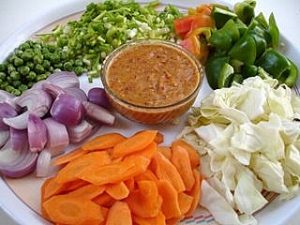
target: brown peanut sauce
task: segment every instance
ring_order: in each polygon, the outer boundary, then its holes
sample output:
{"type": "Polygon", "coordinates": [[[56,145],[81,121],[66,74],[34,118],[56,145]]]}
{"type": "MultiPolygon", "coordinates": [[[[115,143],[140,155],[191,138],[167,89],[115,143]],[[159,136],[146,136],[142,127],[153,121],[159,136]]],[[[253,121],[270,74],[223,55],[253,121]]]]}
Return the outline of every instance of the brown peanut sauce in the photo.
{"type": "Polygon", "coordinates": [[[151,107],[160,107],[174,104],[186,98],[194,92],[198,85],[200,77],[199,71],[194,61],[184,52],[174,47],[161,44],[146,44],[142,45],[137,45],[119,52],[114,58],[107,69],[107,84],[115,95],[119,98],[129,103],[140,106],[151,107]]]}

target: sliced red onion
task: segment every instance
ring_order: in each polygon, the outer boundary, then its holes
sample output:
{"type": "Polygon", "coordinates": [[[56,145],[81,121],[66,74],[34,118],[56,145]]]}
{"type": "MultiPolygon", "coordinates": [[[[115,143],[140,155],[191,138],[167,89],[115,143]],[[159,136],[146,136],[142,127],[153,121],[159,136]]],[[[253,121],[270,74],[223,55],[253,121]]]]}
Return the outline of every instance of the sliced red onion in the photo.
{"type": "Polygon", "coordinates": [[[113,115],[107,110],[102,107],[92,103],[86,101],[82,103],[85,109],[87,116],[88,117],[98,122],[110,125],[113,125],[115,120],[115,116],[113,115]]]}
{"type": "Polygon", "coordinates": [[[65,91],[65,90],[58,86],[51,83],[45,83],[42,85],[42,89],[48,93],[55,99],[58,95],[67,93],[65,91]]]}
{"type": "Polygon", "coordinates": [[[27,130],[19,130],[12,128],[10,128],[10,140],[12,148],[13,149],[17,151],[23,151],[24,149],[28,149],[28,137],[27,130]]]}
{"type": "Polygon", "coordinates": [[[0,172],[4,175],[8,177],[17,178],[22,177],[32,172],[33,172],[36,167],[36,163],[38,156],[38,154],[29,151],[28,148],[21,151],[14,151],[12,148],[10,141],[8,141],[6,145],[1,149],[0,154],[0,172]]]}
{"type": "Polygon", "coordinates": [[[5,102],[1,103],[0,104],[0,130],[9,130],[9,126],[8,126],[3,122],[3,118],[9,118],[17,116],[17,113],[14,107],[13,107],[9,104],[5,102]]]}
{"type": "Polygon", "coordinates": [[[75,87],[79,88],[79,80],[75,73],[73,72],[63,71],[59,71],[61,72],[56,72],[49,76],[46,80],[62,88],[73,87],[75,87]]]}
{"type": "Polygon", "coordinates": [[[78,99],[71,95],[66,94],[62,94],[57,97],[52,106],[50,112],[51,116],[57,121],[61,123],[69,126],[73,126],[79,124],[81,121],[84,115],[84,109],[82,103],[78,99]]]}
{"type": "Polygon", "coordinates": [[[60,154],[64,153],[64,151],[66,146],[64,143],[64,145],[52,147],[53,148],[47,148],[47,149],[53,158],[54,157],[58,155],[62,155],[60,154]]]}
{"type": "Polygon", "coordinates": [[[109,108],[110,104],[105,91],[103,88],[99,88],[95,87],[97,88],[93,88],[88,91],[88,98],[89,102],[90,102],[103,107],[105,108],[109,108]]]}
{"type": "Polygon", "coordinates": [[[33,152],[37,152],[43,150],[47,142],[47,129],[45,124],[42,119],[37,116],[34,114],[29,114],[28,121],[28,135],[29,149],[33,152]]]}
{"type": "Polygon", "coordinates": [[[18,110],[18,108],[15,103],[14,100],[16,97],[13,95],[3,90],[0,90],[0,103],[6,102],[7,103],[12,106],[15,110],[18,110]]]}
{"type": "Polygon", "coordinates": [[[68,127],[69,136],[71,144],[72,143],[78,143],[82,141],[90,135],[92,131],[93,127],[92,125],[85,120],[81,120],[83,121],[79,124],[75,126],[72,126],[68,127]]]}
{"type": "Polygon", "coordinates": [[[47,177],[49,174],[50,169],[51,165],[51,157],[52,157],[50,152],[46,149],[41,152],[40,152],[39,156],[37,160],[36,169],[36,176],[39,177],[47,177]]]}
{"type": "Polygon", "coordinates": [[[43,89],[44,84],[50,84],[50,82],[45,80],[40,80],[42,81],[39,81],[32,86],[31,89],[43,89]]]}
{"type": "Polygon", "coordinates": [[[65,125],[54,120],[55,119],[49,118],[47,118],[43,120],[47,128],[47,148],[51,148],[50,149],[63,146],[66,147],[69,143],[69,137],[68,132],[65,125]]]}
{"type": "Polygon", "coordinates": [[[10,127],[14,128],[15,129],[22,130],[27,128],[28,119],[29,113],[29,111],[26,111],[21,114],[15,117],[7,118],[3,118],[3,122],[10,127]]]}
{"type": "Polygon", "coordinates": [[[73,96],[79,100],[81,101],[85,101],[87,100],[87,96],[83,90],[79,88],[73,87],[68,87],[70,88],[66,88],[64,89],[66,93],[73,96]]]}
{"type": "Polygon", "coordinates": [[[10,136],[10,132],[6,130],[2,131],[0,131],[0,147],[4,146],[8,140],[9,136],[10,136]]]}

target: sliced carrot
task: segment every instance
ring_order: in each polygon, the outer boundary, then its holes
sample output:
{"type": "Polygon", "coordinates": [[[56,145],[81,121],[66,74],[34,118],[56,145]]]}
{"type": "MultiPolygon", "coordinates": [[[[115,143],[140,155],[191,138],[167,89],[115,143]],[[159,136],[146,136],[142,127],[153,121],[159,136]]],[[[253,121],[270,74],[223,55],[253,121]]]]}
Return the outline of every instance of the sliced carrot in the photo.
{"type": "Polygon", "coordinates": [[[159,194],[162,198],[163,202],[162,203],[161,209],[166,218],[167,219],[174,218],[178,218],[182,215],[181,212],[178,199],[178,194],[176,190],[169,181],[165,180],[159,180],[157,184],[159,194]]]}
{"type": "Polygon", "coordinates": [[[134,159],[130,160],[125,160],[121,162],[111,164],[97,167],[98,168],[89,168],[85,170],[78,174],[78,178],[85,180],[96,185],[110,184],[120,182],[129,179],[142,173],[146,170],[150,162],[150,160],[144,157],[140,156],[134,159]]]}
{"type": "Polygon", "coordinates": [[[164,142],[164,137],[162,133],[159,132],[158,131],[154,140],[154,142],[157,142],[155,143],[160,144],[164,142]]]}
{"type": "Polygon", "coordinates": [[[64,184],[57,183],[55,180],[55,177],[51,177],[53,178],[48,178],[43,184],[41,188],[41,197],[42,201],[44,201],[55,195],[60,194],[66,189],[66,185],[64,184]]]}
{"type": "Polygon", "coordinates": [[[93,152],[86,154],[81,157],[76,159],[72,161],[59,171],[56,177],[56,182],[61,183],[66,183],[72,181],[77,180],[76,174],[80,173],[80,172],[89,167],[94,167],[92,166],[100,167],[98,166],[109,164],[111,161],[109,154],[106,152],[93,152]]]}
{"type": "Polygon", "coordinates": [[[197,168],[200,164],[200,157],[196,150],[189,144],[183,140],[181,139],[179,139],[172,143],[172,147],[180,146],[187,150],[188,153],[190,158],[192,168],[197,168]]]}
{"type": "Polygon", "coordinates": [[[194,169],[193,172],[195,179],[195,183],[191,191],[186,193],[190,195],[193,197],[193,201],[189,210],[186,214],[186,216],[190,216],[192,215],[194,211],[197,207],[199,203],[200,197],[200,189],[201,181],[200,172],[196,169],[194,169]]]}
{"type": "Polygon", "coordinates": [[[195,182],[195,180],[192,169],[188,152],[187,151],[187,150],[182,147],[178,145],[174,145],[171,149],[171,161],[176,168],[180,175],[185,185],[185,189],[189,192],[192,188],[195,182]]]}
{"type": "Polygon", "coordinates": [[[183,181],[179,173],[174,165],[163,155],[159,152],[158,152],[154,155],[153,159],[154,165],[154,172],[159,179],[163,180],[165,179],[169,181],[174,187],[177,191],[178,192],[186,191],[185,190],[185,186],[183,181]]]}
{"type": "Polygon", "coordinates": [[[103,186],[99,186],[91,184],[89,184],[87,185],[82,187],[74,191],[68,193],[69,196],[76,197],[81,197],[89,199],[92,199],[103,193],[105,191],[105,187],[103,186]]]}
{"type": "Polygon", "coordinates": [[[166,220],[166,225],[178,225],[178,224],[180,220],[180,218],[174,218],[166,220]]]}
{"type": "Polygon", "coordinates": [[[131,137],[124,141],[114,146],[114,149],[112,153],[112,157],[115,158],[124,156],[141,150],[145,148],[151,143],[153,142],[156,136],[157,132],[158,131],[152,130],[147,130],[140,132],[131,137]]]}
{"type": "Polygon", "coordinates": [[[154,142],[151,143],[146,147],[142,150],[131,154],[125,157],[128,158],[134,158],[138,156],[142,156],[147,158],[150,159],[152,158],[154,154],[157,150],[157,144],[154,142]]]}
{"type": "Polygon", "coordinates": [[[138,224],[139,225],[166,225],[166,220],[164,214],[161,212],[160,211],[156,217],[145,218],[136,216],[135,215],[133,219],[134,223],[138,224]]]}
{"type": "Polygon", "coordinates": [[[105,192],[104,193],[100,195],[93,199],[94,202],[99,205],[105,207],[111,207],[114,203],[116,200],[110,196],[110,195],[105,192]]]}
{"type": "Polygon", "coordinates": [[[182,215],[184,215],[188,212],[192,205],[193,201],[193,197],[183,192],[182,192],[178,194],[178,199],[179,205],[181,212],[182,215]]]}
{"type": "Polygon", "coordinates": [[[101,207],[101,211],[104,219],[102,222],[102,223],[99,224],[101,225],[105,225],[107,218],[109,210],[109,208],[103,207],[101,207]]]}
{"type": "Polygon", "coordinates": [[[73,191],[89,184],[88,182],[78,179],[67,183],[66,182],[66,187],[65,189],[66,193],[73,191]]]}
{"type": "Polygon", "coordinates": [[[69,224],[83,224],[89,221],[97,221],[99,225],[104,219],[102,215],[100,206],[87,199],[70,197],[65,195],[58,195],[50,198],[50,199],[43,203],[43,207],[44,207],[46,212],[52,221],[56,223],[69,224]]]}
{"type": "Polygon", "coordinates": [[[130,210],[126,202],[116,201],[114,204],[110,209],[108,213],[106,224],[107,225],[132,225],[132,219],[130,210]]]}
{"type": "Polygon", "coordinates": [[[58,157],[54,159],[53,164],[57,166],[60,165],[62,165],[74,160],[79,157],[87,153],[88,152],[83,151],[81,148],[77,148],[79,149],[76,149],[64,155],[58,157]]]}
{"type": "Polygon", "coordinates": [[[130,193],[130,194],[126,200],[125,200],[128,204],[133,214],[134,214],[141,217],[156,217],[160,211],[161,206],[162,202],[162,198],[159,195],[157,186],[155,182],[154,181],[144,180],[145,181],[141,181],[137,182],[138,188],[138,189],[130,193]]]}
{"type": "Polygon", "coordinates": [[[171,149],[168,147],[163,146],[159,146],[157,150],[161,153],[168,159],[170,160],[171,158],[171,149]]]}
{"type": "Polygon", "coordinates": [[[135,181],[137,182],[143,180],[148,180],[158,182],[158,178],[156,176],[151,170],[147,169],[145,172],[135,177],[135,181]]]}
{"type": "Polygon", "coordinates": [[[132,178],[128,178],[130,179],[124,181],[124,182],[127,187],[129,191],[130,192],[134,190],[135,186],[135,180],[132,176],[132,178]]]}
{"type": "Polygon", "coordinates": [[[82,148],[83,150],[88,151],[103,150],[109,148],[111,148],[123,141],[127,139],[126,138],[120,134],[116,133],[109,133],[101,136],[99,136],[83,145],[82,148]]]}
{"type": "Polygon", "coordinates": [[[115,184],[110,184],[106,185],[106,189],[105,191],[112,197],[116,200],[120,200],[124,199],[128,196],[130,192],[125,183],[124,182],[120,182],[115,184]]]}

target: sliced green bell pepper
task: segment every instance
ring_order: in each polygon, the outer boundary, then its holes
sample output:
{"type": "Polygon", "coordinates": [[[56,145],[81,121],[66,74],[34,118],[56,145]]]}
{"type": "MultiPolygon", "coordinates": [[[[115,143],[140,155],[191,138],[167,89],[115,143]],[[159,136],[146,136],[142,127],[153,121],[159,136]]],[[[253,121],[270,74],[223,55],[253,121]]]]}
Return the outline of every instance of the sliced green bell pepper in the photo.
{"type": "Polygon", "coordinates": [[[256,15],[255,14],[254,10],[256,5],[256,1],[254,0],[245,0],[245,1],[238,3],[234,6],[234,10],[238,17],[242,21],[247,25],[251,22],[252,18],[256,15]]]}
{"type": "Polygon", "coordinates": [[[247,34],[245,34],[242,38],[238,40],[234,46],[233,46],[229,52],[229,56],[234,59],[236,59],[244,63],[248,64],[252,64],[255,62],[256,56],[256,44],[254,39],[251,35],[247,34]]]}
{"type": "Polygon", "coordinates": [[[237,18],[237,15],[233,12],[228,9],[229,8],[220,7],[216,5],[215,4],[212,11],[212,15],[215,21],[216,28],[219,29],[223,27],[227,21],[233,18],[237,18]]]}
{"type": "Polygon", "coordinates": [[[218,81],[218,88],[229,87],[231,83],[231,79],[230,79],[232,74],[234,73],[234,69],[230,64],[226,63],[224,63],[221,69],[218,81]]]}
{"type": "Polygon", "coordinates": [[[205,69],[206,71],[206,75],[209,85],[212,89],[216,89],[218,88],[218,84],[221,72],[222,69],[225,64],[229,62],[229,57],[227,56],[213,56],[208,59],[205,69]]]}
{"type": "Polygon", "coordinates": [[[241,72],[244,78],[252,77],[257,75],[258,73],[258,68],[254,65],[245,64],[242,68],[242,71],[241,72]]]}
{"type": "Polygon", "coordinates": [[[269,31],[271,38],[272,42],[272,46],[273,48],[277,48],[279,44],[279,38],[280,34],[275,18],[273,13],[272,12],[269,18],[269,31]]]}

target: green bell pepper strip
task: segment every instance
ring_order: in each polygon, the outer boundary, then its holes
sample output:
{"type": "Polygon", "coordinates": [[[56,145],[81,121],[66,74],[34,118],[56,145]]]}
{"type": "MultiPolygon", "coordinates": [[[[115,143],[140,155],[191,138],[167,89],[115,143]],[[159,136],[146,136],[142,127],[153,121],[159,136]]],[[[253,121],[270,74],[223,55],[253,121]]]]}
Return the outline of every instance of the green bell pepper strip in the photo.
{"type": "Polygon", "coordinates": [[[272,12],[269,18],[269,31],[271,38],[272,42],[272,46],[273,48],[277,48],[279,44],[279,38],[280,34],[275,18],[273,13],[272,12]]]}
{"type": "Polygon", "coordinates": [[[238,83],[242,83],[244,79],[242,75],[240,74],[233,74],[233,78],[232,79],[230,87],[234,82],[238,83]]]}
{"type": "Polygon", "coordinates": [[[213,89],[217,89],[218,87],[219,78],[221,73],[221,71],[224,65],[229,62],[229,57],[227,56],[213,56],[208,59],[208,60],[205,68],[207,80],[209,84],[209,86],[213,89]]]}
{"type": "Polygon", "coordinates": [[[258,74],[258,70],[257,66],[253,65],[245,64],[242,68],[241,74],[242,74],[245,79],[249,77],[252,77],[257,75],[258,74]]]}
{"type": "Polygon", "coordinates": [[[256,1],[252,0],[245,0],[245,1],[238,3],[234,6],[234,10],[238,17],[240,19],[246,24],[248,25],[251,21],[255,14],[254,10],[256,5],[256,1]]]}
{"type": "Polygon", "coordinates": [[[281,82],[286,84],[287,86],[292,87],[296,84],[298,78],[298,74],[299,72],[297,67],[293,62],[289,60],[290,66],[289,70],[285,72],[281,78],[280,79],[281,82]]]}
{"type": "Polygon", "coordinates": [[[216,5],[215,4],[212,11],[212,15],[214,19],[217,30],[218,29],[222,28],[228,20],[235,18],[237,18],[237,15],[233,12],[227,7],[223,7],[216,5]]]}
{"type": "Polygon", "coordinates": [[[268,29],[268,23],[264,16],[262,12],[261,12],[255,17],[255,21],[258,22],[258,23],[262,28],[267,29],[268,29]]]}
{"type": "Polygon", "coordinates": [[[230,79],[232,74],[234,73],[234,69],[230,64],[226,63],[224,63],[220,71],[220,73],[218,81],[218,88],[229,87],[230,83],[231,83],[231,79],[230,79]]]}
{"type": "Polygon", "coordinates": [[[283,55],[274,49],[272,48],[268,48],[264,53],[257,61],[256,64],[261,67],[272,76],[277,79],[279,79],[285,71],[289,70],[290,66],[290,63],[288,59],[283,55]]]}
{"type": "Polygon", "coordinates": [[[244,64],[244,63],[236,59],[231,59],[229,63],[234,69],[234,70],[236,73],[240,73],[242,69],[242,67],[244,64]]]}
{"type": "Polygon", "coordinates": [[[243,36],[248,30],[248,29],[247,25],[243,23],[240,19],[237,18],[235,21],[235,22],[240,34],[240,36],[243,36]]]}
{"type": "Polygon", "coordinates": [[[211,37],[210,40],[210,44],[218,51],[223,51],[227,52],[232,46],[240,37],[240,34],[238,28],[236,24],[233,20],[228,20],[224,26],[220,29],[213,32],[211,37]]]}
{"type": "Polygon", "coordinates": [[[229,56],[234,59],[236,59],[244,63],[250,64],[254,64],[256,57],[256,44],[254,39],[251,35],[247,34],[245,34],[242,38],[238,40],[234,46],[233,46],[229,52],[229,56]]]}
{"type": "Polygon", "coordinates": [[[265,51],[267,47],[267,42],[264,35],[264,32],[260,27],[256,26],[255,28],[249,31],[249,34],[254,38],[256,45],[256,57],[258,57],[262,55],[265,51]]]}

